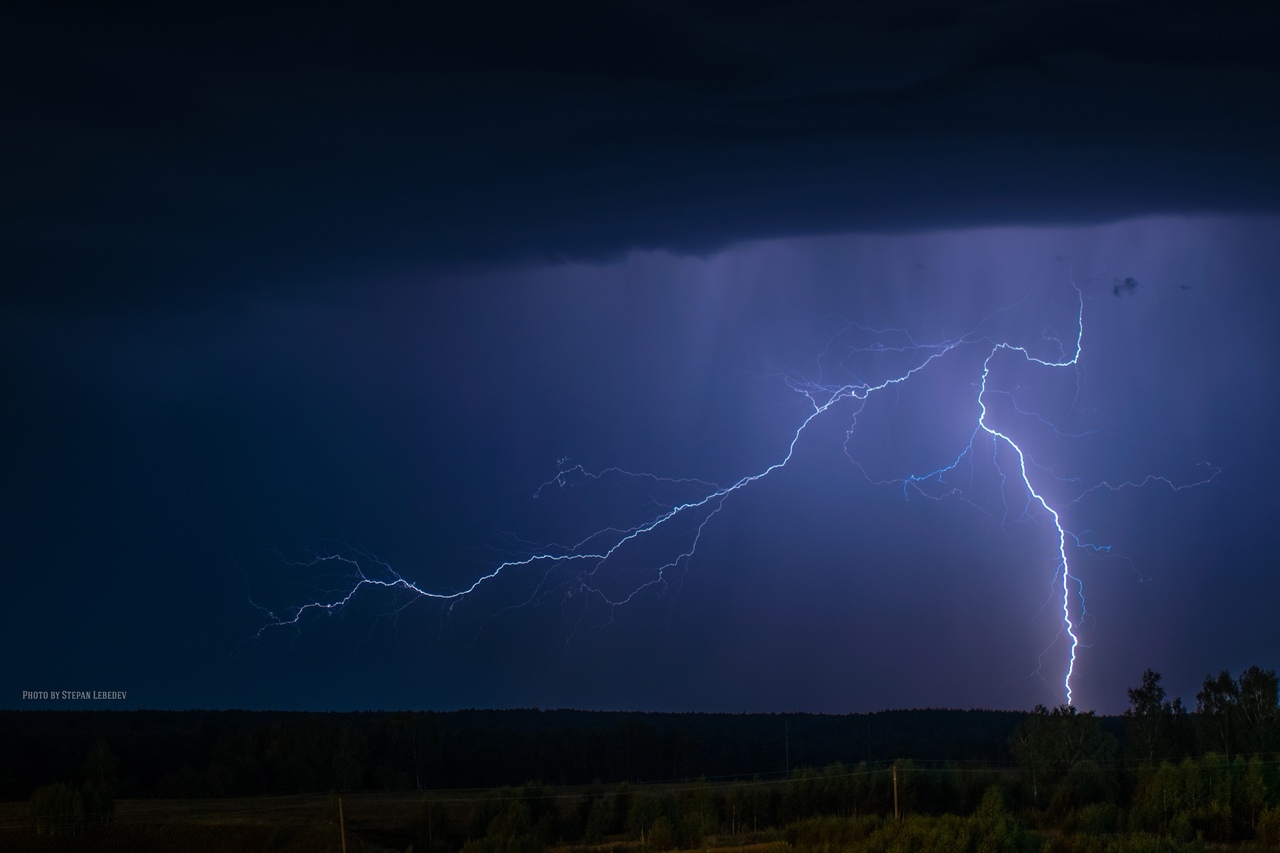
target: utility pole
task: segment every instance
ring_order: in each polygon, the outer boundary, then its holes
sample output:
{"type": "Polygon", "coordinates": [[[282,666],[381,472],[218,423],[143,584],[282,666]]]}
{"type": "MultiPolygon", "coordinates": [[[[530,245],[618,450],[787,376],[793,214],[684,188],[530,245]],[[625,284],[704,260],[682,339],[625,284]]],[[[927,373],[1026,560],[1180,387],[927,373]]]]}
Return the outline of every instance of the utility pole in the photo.
{"type": "Polygon", "coordinates": [[[898,789],[897,766],[897,761],[895,761],[892,767],[893,781],[894,805],[894,816],[896,822],[901,820],[900,809],[899,811],[898,789]]]}
{"type": "Polygon", "coordinates": [[[785,764],[786,778],[789,778],[789,722],[784,716],[784,748],[785,764]]]}
{"type": "Polygon", "coordinates": [[[338,799],[338,804],[340,824],[340,830],[342,853],[346,853],[345,832],[345,827],[343,814],[342,801],[341,796],[338,799]]]}

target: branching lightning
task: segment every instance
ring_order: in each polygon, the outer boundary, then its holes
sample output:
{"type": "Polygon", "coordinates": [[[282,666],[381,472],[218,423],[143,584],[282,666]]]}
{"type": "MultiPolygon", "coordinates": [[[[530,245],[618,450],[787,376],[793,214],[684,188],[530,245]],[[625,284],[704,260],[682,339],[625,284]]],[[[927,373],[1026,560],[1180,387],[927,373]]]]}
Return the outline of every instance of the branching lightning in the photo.
{"type": "Polygon", "coordinates": [[[1020,409],[1013,391],[987,386],[993,371],[1009,360],[1040,371],[1078,371],[1085,354],[1085,300],[1077,287],[1078,307],[1067,343],[1049,334],[1040,345],[1049,355],[985,331],[987,321],[962,336],[936,343],[918,343],[903,329],[872,329],[851,323],[831,339],[819,360],[820,371],[846,333],[870,339],[872,343],[849,347],[848,354],[891,355],[903,363],[875,380],[860,378],[842,360],[840,367],[853,381],[833,382],[785,376],[786,385],[804,401],[805,410],[776,461],[725,486],[693,478],[670,478],[612,468],[593,471],[562,458],[554,476],[535,490],[533,497],[587,483],[614,480],[644,485],[680,499],[653,497],[634,523],[601,527],[568,544],[541,545],[501,561],[456,589],[433,589],[402,575],[381,559],[348,551],[320,554],[293,565],[338,578],[337,588],[313,592],[304,603],[282,609],[261,608],[266,620],[258,634],[283,626],[300,626],[315,615],[340,611],[361,594],[382,590],[403,595],[399,610],[417,600],[435,601],[448,608],[512,577],[522,578],[521,607],[551,595],[586,596],[611,609],[625,606],[652,589],[665,587],[686,568],[697,552],[706,528],[734,495],[788,466],[813,424],[822,418],[847,417],[844,454],[869,482],[937,500],[966,497],[964,489],[948,480],[962,465],[977,465],[979,452],[990,441],[990,463],[1001,478],[1002,522],[1038,515],[1049,521],[1053,531],[1046,547],[1054,562],[1053,595],[1062,614],[1058,638],[1066,638],[1066,669],[1061,689],[1067,703],[1072,703],[1084,611],[1083,586],[1070,561],[1074,555],[1107,552],[1109,546],[1090,543],[1066,527],[1063,511],[1099,490],[1115,491],[1157,484],[1177,490],[1209,482],[1219,473],[1214,467],[1199,482],[1181,484],[1153,474],[1138,482],[1100,482],[1076,492],[1070,500],[1056,502],[1047,497],[1047,484],[1076,484],[1034,461],[1007,425],[999,424],[988,403],[997,398],[1009,398],[1016,413],[1037,419],[1060,437],[1068,436],[1039,414],[1020,409]],[[890,479],[875,479],[859,460],[854,448],[860,416],[871,399],[906,385],[964,351],[981,367],[968,379],[973,389],[972,431],[951,462],[940,468],[890,479]],[[1015,514],[1004,495],[1011,482],[1022,508],[1015,514]]]}

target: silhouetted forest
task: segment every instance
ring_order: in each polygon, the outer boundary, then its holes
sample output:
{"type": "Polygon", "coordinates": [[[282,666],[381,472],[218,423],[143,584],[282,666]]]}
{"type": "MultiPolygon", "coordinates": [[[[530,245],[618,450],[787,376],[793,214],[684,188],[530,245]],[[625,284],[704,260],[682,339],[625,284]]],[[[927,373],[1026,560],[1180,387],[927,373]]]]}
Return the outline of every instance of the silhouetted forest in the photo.
{"type": "MultiPolygon", "coordinates": [[[[0,798],[27,799],[35,786],[78,778],[80,766],[96,742],[105,742],[119,761],[121,797],[233,796],[335,790],[494,787],[536,780],[549,785],[662,781],[706,777],[781,777],[790,769],[844,762],[906,759],[1008,763],[1010,737],[1026,714],[1001,711],[913,710],[842,716],[806,714],[683,714],[518,710],[475,710],[442,713],[375,712],[335,713],[216,711],[0,711],[0,798]]],[[[1117,732],[1123,722],[1114,718],[1103,723],[1117,732]]]]}

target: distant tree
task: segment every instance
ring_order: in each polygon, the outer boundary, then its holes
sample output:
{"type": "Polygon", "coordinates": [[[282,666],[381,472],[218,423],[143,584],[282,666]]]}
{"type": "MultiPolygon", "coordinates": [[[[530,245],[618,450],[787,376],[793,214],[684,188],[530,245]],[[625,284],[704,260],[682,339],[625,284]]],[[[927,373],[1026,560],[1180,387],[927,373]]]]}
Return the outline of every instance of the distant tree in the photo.
{"type": "Polygon", "coordinates": [[[1197,806],[1188,817],[1198,833],[1202,833],[1207,841],[1233,841],[1236,821],[1244,811],[1237,812],[1236,807],[1239,802],[1239,770],[1244,768],[1242,762],[1212,752],[1198,759],[1200,787],[1197,806]]]}
{"type": "Polygon", "coordinates": [[[514,799],[513,789],[509,787],[488,790],[482,797],[472,803],[470,811],[466,833],[467,839],[475,839],[484,838],[488,832],[489,827],[500,815],[506,807],[508,803],[514,799]]]}
{"type": "Polygon", "coordinates": [[[1173,817],[1188,809],[1200,796],[1195,764],[1188,758],[1179,766],[1166,761],[1159,764],[1144,764],[1137,769],[1137,779],[1131,799],[1130,810],[1130,819],[1133,828],[1168,834],[1173,817]]]}
{"type": "Polygon", "coordinates": [[[658,816],[651,827],[646,845],[647,849],[655,851],[665,851],[673,849],[676,845],[676,838],[674,828],[671,821],[667,815],[663,814],[658,816]]]}
{"type": "Polygon", "coordinates": [[[679,816],[679,821],[676,825],[676,841],[682,849],[690,849],[702,846],[704,838],[717,831],[721,804],[715,790],[703,778],[694,786],[681,791],[677,800],[679,816]]]}
{"type": "Polygon", "coordinates": [[[896,773],[898,790],[897,795],[898,812],[901,817],[916,810],[918,781],[914,762],[909,759],[900,759],[894,762],[891,777],[896,773]]]}
{"type": "Polygon", "coordinates": [[[363,782],[364,768],[367,752],[365,741],[360,732],[350,723],[343,723],[332,757],[332,776],[335,789],[339,791],[359,790],[363,782]]]}
{"type": "Polygon", "coordinates": [[[634,794],[629,784],[624,780],[616,787],[612,800],[612,818],[608,830],[609,834],[625,833],[627,817],[634,794]]]}
{"type": "Polygon", "coordinates": [[[532,821],[529,808],[523,800],[516,799],[509,802],[503,810],[492,820],[487,828],[487,838],[497,842],[500,850],[520,850],[532,847],[531,840],[532,821]]]}
{"type": "Polygon", "coordinates": [[[1229,757],[1235,751],[1236,743],[1236,727],[1240,698],[1240,687],[1227,670],[1222,670],[1216,678],[1207,675],[1201,689],[1197,694],[1197,722],[1203,748],[1209,751],[1217,751],[1229,757]]]}
{"type": "Polygon", "coordinates": [[[1243,752],[1253,754],[1273,751],[1277,744],[1277,733],[1280,728],[1280,680],[1274,670],[1263,670],[1256,666],[1252,666],[1243,672],[1239,680],[1238,721],[1238,746],[1243,752]]]}
{"type": "Polygon", "coordinates": [[[581,808],[583,815],[584,837],[588,843],[599,843],[605,839],[612,821],[612,802],[604,793],[601,783],[597,781],[590,790],[581,808]]]}
{"type": "Polygon", "coordinates": [[[1271,848],[1280,847],[1280,806],[1265,809],[1259,817],[1257,824],[1257,838],[1264,845],[1271,848]]]}
{"type": "Polygon", "coordinates": [[[84,823],[85,815],[81,793],[68,785],[60,783],[41,787],[34,791],[30,801],[30,811],[35,824],[37,833],[43,835],[63,835],[78,832],[84,823]]]}
{"type": "Polygon", "coordinates": [[[539,786],[529,783],[517,789],[507,787],[492,790],[473,805],[466,842],[461,849],[467,853],[537,853],[551,844],[553,809],[550,800],[539,786]]]}
{"type": "Polygon", "coordinates": [[[1011,815],[1006,807],[1002,789],[997,785],[992,785],[987,788],[971,821],[977,831],[974,848],[980,853],[1010,853],[1037,848],[1026,828],[1011,815]]]}
{"type": "Polygon", "coordinates": [[[431,784],[439,763],[441,749],[433,712],[417,713],[404,712],[396,714],[392,719],[389,728],[391,747],[407,765],[416,789],[423,790],[431,784]]]}
{"type": "Polygon", "coordinates": [[[1010,749],[1030,784],[1034,807],[1063,811],[1093,802],[1105,801],[1115,793],[1116,781],[1106,769],[1115,753],[1115,739],[1104,732],[1094,712],[1080,713],[1073,705],[1062,705],[1051,710],[1039,705],[1015,732],[1010,749]]]}
{"type": "Polygon", "coordinates": [[[1127,739],[1127,751],[1141,761],[1150,763],[1169,758],[1175,728],[1185,717],[1186,712],[1179,698],[1171,702],[1166,699],[1166,692],[1160,684],[1160,674],[1148,668],[1143,674],[1141,687],[1127,689],[1130,706],[1125,712],[1127,739]]]}
{"type": "Polygon", "coordinates": [[[754,832],[773,823],[774,800],[777,795],[777,787],[765,784],[757,777],[751,781],[735,783],[729,792],[725,808],[732,832],[754,832]]]}
{"type": "Polygon", "coordinates": [[[91,824],[103,825],[109,823],[114,815],[115,801],[118,789],[118,762],[106,741],[98,741],[92,748],[82,767],[82,795],[86,821],[91,824]]]}
{"type": "Polygon", "coordinates": [[[1241,777],[1239,786],[1241,798],[1249,813],[1250,819],[1250,829],[1256,831],[1258,818],[1263,809],[1268,805],[1269,793],[1265,778],[1261,759],[1255,754],[1248,759],[1245,769],[1241,777]]]}
{"type": "Polygon", "coordinates": [[[420,815],[420,824],[419,837],[421,849],[435,853],[451,849],[456,850],[457,846],[450,847],[449,843],[454,833],[453,821],[449,812],[444,804],[433,798],[423,799],[420,815]]]}
{"type": "MultiPolygon", "coordinates": [[[[627,816],[627,829],[633,836],[637,836],[642,847],[650,846],[649,835],[655,823],[663,813],[660,801],[651,794],[640,794],[631,799],[630,805],[627,816]]],[[[670,830],[670,822],[667,829],[670,830]]]]}
{"type": "Polygon", "coordinates": [[[820,783],[812,769],[807,767],[793,769],[782,789],[778,815],[785,824],[804,819],[819,813],[816,800],[820,783]]]}
{"type": "Polygon", "coordinates": [[[750,830],[750,790],[752,786],[739,780],[730,788],[726,798],[725,809],[729,832],[733,834],[750,830]]]}

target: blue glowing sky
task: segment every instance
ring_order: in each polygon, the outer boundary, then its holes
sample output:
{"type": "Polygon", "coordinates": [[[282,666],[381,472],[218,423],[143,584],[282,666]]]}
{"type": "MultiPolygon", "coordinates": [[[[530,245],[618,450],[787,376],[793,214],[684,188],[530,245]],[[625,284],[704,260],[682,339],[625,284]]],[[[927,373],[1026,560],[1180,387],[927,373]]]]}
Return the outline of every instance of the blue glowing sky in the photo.
{"type": "MultiPolygon", "coordinates": [[[[731,9],[630,4],[608,13],[570,6],[547,16],[390,20],[318,14],[304,25],[242,18],[106,17],[94,10],[22,13],[24,46],[6,60],[33,73],[4,186],[3,431],[5,582],[0,707],[35,707],[22,690],[129,690],[124,707],[418,708],[517,707],[847,712],[899,707],[1023,707],[1061,702],[1065,660],[1054,528],[1043,511],[1024,518],[1008,452],[981,440],[944,483],[884,484],[951,465],[974,433],[982,360],[997,340],[1056,357],[1083,332],[1079,362],[1068,369],[999,361],[986,402],[1036,464],[1029,474],[1080,540],[1112,550],[1068,549],[1083,591],[1076,704],[1117,713],[1147,666],[1188,701],[1207,671],[1280,666],[1273,545],[1280,216],[1279,65],[1250,27],[1174,3],[1152,29],[1140,4],[1118,4],[1110,26],[1096,28],[1069,4],[1041,3],[1025,14],[986,4],[731,9]],[[309,600],[336,601],[352,583],[329,564],[301,568],[309,554],[375,555],[423,590],[460,590],[500,565],[606,527],[638,524],[699,487],[572,475],[572,465],[730,484],[782,461],[812,406],[796,387],[884,379],[925,351],[903,347],[969,337],[970,343],[868,401],[851,433],[853,406],[836,406],[806,426],[785,467],[728,495],[690,557],[623,607],[607,609],[587,586],[620,598],[687,546],[690,526],[670,525],[590,578],[514,568],[452,606],[367,588],[338,613],[304,612],[295,627],[268,624],[309,600]],[[1143,488],[1085,490],[1154,478],[1143,488]]],[[[1274,10],[1242,4],[1259,23],[1274,10]]]]}

